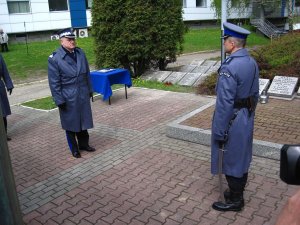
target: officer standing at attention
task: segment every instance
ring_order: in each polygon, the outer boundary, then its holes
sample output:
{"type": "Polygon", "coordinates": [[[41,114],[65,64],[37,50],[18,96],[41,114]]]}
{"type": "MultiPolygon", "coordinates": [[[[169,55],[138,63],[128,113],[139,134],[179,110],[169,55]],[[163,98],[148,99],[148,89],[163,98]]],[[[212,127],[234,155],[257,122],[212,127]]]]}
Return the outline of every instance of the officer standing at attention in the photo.
{"type": "Polygon", "coordinates": [[[225,174],[229,189],[224,192],[225,202],[219,201],[212,204],[213,209],[220,211],[241,211],[244,206],[243,192],[248,178],[248,172],[252,158],[252,151],[255,107],[258,101],[259,93],[259,70],[256,62],[249,54],[245,47],[247,37],[250,33],[249,31],[233,24],[227,22],[223,24],[224,28],[224,48],[226,53],[230,55],[222,64],[218,71],[219,76],[216,87],[216,92],[217,96],[215,110],[212,122],[211,159],[211,170],[212,174],[216,174],[220,173],[225,174]],[[224,157],[219,157],[219,151],[222,151],[224,157]]]}
{"type": "MultiPolygon", "coordinates": [[[[0,102],[2,110],[2,115],[4,123],[6,134],[7,132],[7,119],[6,117],[11,114],[11,111],[7,95],[6,90],[8,91],[11,96],[12,91],[14,87],[8,71],[4,60],[1,54],[0,55],[0,102]],[[6,85],[6,89],[5,87],[6,85]]],[[[7,136],[7,141],[9,141],[12,139],[11,138],[7,136]]]]}
{"type": "Polygon", "coordinates": [[[67,140],[72,154],[75,158],[81,158],[80,150],[91,151],[95,151],[95,149],[89,145],[89,135],[87,129],[93,128],[93,123],[90,99],[93,93],[92,86],[90,80],[90,74],[89,65],[85,54],[82,49],[76,47],[75,36],[70,28],[59,31],[59,35],[61,46],[48,57],[48,77],[50,89],[55,103],[59,109],[62,128],[66,131],[67,140]]]}

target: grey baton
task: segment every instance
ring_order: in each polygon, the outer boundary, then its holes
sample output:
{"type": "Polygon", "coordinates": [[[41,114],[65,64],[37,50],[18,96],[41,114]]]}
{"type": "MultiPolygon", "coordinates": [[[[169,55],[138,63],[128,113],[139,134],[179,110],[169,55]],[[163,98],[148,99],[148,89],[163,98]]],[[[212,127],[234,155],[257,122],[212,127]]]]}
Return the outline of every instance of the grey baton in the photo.
{"type": "Polygon", "coordinates": [[[219,143],[219,147],[218,160],[218,170],[219,182],[219,186],[220,198],[221,202],[226,203],[225,200],[223,190],[222,173],[223,160],[224,150],[225,152],[224,147],[224,143],[219,143]]]}

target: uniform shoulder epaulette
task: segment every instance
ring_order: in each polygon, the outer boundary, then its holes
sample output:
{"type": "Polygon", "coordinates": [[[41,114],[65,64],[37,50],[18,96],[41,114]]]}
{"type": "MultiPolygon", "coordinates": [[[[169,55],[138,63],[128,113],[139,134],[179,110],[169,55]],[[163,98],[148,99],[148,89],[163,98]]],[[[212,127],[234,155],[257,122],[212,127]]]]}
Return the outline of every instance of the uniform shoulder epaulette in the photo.
{"type": "Polygon", "coordinates": [[[233,57],[230,57],[226,58],[223,64],[229,64],[233,59],[233,57]]]}
{"type": "Polygon", "coordinates": [[[57,52],[53,52],[49,57],[49,58],[53,58],[56,53],[57,52]]]}

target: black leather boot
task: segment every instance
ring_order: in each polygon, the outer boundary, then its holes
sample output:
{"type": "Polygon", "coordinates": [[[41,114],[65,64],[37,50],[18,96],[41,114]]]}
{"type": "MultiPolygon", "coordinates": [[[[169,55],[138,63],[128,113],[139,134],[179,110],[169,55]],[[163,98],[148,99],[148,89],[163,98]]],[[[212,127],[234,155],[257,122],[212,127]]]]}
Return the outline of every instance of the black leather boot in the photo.
{"type": "Polygon", "coordinates": [[[213,209],[220,211],[241,211],[244,206],[244,202],[243,195],[242,193],[234,193],[230,191],[226,190],[224,193],[225,201],[225,203],[220,201],[218,202],[214,202],[212,206],[213,209]],[[225,196],[226,194],[226,198],[225,196]]]}

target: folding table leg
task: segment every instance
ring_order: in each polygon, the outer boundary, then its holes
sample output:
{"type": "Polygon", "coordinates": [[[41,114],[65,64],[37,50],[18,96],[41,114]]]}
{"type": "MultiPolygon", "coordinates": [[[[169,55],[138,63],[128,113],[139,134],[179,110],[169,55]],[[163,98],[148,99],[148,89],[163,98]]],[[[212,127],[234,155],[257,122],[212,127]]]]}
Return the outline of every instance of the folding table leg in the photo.
{"type": "Polygon", "coordinates": [[[127,86],[125,85],[124,84],[125,88],[125,94],[127,100],[127,86]]]}
{"type": "Polygon", "coordinates": [[[111,100],[109,96],[109,105],[111,105],[111,100]]]}

